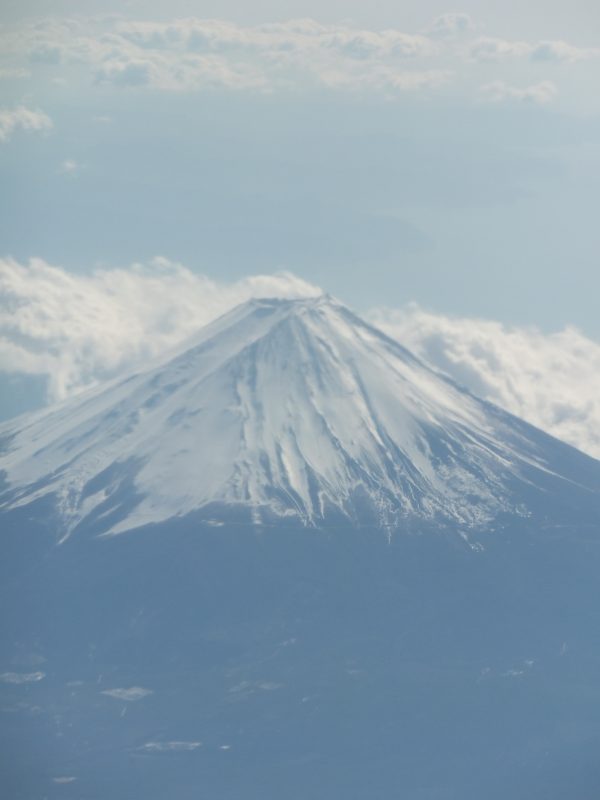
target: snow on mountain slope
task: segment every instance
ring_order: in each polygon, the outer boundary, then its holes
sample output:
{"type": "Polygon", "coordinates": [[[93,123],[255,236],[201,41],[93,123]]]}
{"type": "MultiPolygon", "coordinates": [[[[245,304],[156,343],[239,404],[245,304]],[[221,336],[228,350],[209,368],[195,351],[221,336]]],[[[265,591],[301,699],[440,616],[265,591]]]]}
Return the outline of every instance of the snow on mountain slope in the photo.
{"type": "Polygon", "coordinates": [[[526,499],[532,486],[546,492],[545,478],[562,479],[565,487],[583,483],[582,491],[597,493],[600,486],[600,464],[476,398],[433,370],[329,297],[301,300],[255,300],[238,307],[202,330],[187,346],[125,380],[118,380],[45,411],[0,426],[0,466],[6,485],[0,496],[0,509],[12,509],[51,495],[67,535],[86,520],[113,534],[220,504],[248,507],[258,520],[264,513],[298,518],[309,525],[337,512],[356,522],[367,516],[388,527],[407,517],[481,525],[503,512],[527,515],[526,499]]]}

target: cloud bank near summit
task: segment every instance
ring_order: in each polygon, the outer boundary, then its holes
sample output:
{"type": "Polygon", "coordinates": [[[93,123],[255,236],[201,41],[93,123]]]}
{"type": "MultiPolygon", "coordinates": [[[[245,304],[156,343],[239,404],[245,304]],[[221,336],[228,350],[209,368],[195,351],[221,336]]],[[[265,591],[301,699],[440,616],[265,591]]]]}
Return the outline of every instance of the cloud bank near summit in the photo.
{"type": "Polygon", "coordinates": [[[48,401],[59,400],[99,381],[132,369],[182,341],[201,327],[233,307],[253,297],[295,297],[319,294],[321,290],[288,273],[252,276],[233,283],[220,283],[163,258],[157,258],[148,264],[135,264],[129,268],[101,269],[87,275],[75,274],[35,258],[24,265],[12,259],[0,259],[0,371],[48,376],[48,401]]]}
{"type": "Polygon", "coordinates": [[[493,320],[454,317],[427,311],[413,303],[402,309],[376,309],[367,315],[372,322],[428,362],[452,377],[473,392],[563,440],[595,456],[600,458],[600,345],[572,326],[548,334],[534,327],[509,326],[493,320]]]}
{"type": "MultiPolygon", "coordinates": [[[[321,289],[289,273],[253,276],[230,283],[216,281],[161,257],[148,264],[137,264],[126,268],[100,269],[88,275],[75,274],[35,258],[26,265],[11,259],[0,259],[0,371],[45,376],[49,401],[59,400],[97,382],[131,370],[178,343],[227,310],[252,297],[298,297],[319,295],[321,289]]],[[[533,327],[510,327],[492,320],[453,317],[425,310],[413,303],[399,309],[359,309],[368,319],[433,365],[476,393],[587,452],[600,458],[600,345],[573,327],[547,334],[533,327]]]]}

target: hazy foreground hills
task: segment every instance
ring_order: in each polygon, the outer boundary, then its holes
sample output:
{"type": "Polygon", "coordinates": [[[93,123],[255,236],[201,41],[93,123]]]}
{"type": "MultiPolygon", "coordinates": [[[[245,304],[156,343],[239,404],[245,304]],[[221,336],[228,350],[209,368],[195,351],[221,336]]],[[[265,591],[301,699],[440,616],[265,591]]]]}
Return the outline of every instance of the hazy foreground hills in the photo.
{"type": "Polygon", "coordinates": [[[252,301],[203,329],[193,341],[146,369],[43,412],[0,426],[0,492],[2,647],[0,666],[0,724],[3,794],[12,798],[233,798],[464,800],[520,798],[595,800],[600,794],[600,695],[600,463],[471,395],[329,298],[294,301],[252,301]]]}

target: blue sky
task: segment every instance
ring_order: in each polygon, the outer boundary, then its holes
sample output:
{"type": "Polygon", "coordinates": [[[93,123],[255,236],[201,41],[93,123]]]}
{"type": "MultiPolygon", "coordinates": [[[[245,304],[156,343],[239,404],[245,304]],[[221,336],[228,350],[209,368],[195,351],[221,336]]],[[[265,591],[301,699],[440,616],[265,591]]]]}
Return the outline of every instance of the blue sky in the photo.
{"type": "MultiPolygon", "coordinates": [[[[600,230],[595,218],[600,161],[600,13],[592,3],[463,3],[458,11],[440,3],[276,2],[221,2],[27,3],[6,10],[2,31],[0,141],[0,255],[24,264],[34,256],[71,274],[86,275],[164,257],[223,284],[285,269],[366,312],[376,307],[402,308],[411,301],[440,314],[495,320],[505,325],[536,326],[548,334],[572,325],[592,340],[600,339],[598,314],[600,230]]],[[[46,376],[30,373],[26,390],[13,365],[5,366],[4,416],[38,398],[46,376]]]]}

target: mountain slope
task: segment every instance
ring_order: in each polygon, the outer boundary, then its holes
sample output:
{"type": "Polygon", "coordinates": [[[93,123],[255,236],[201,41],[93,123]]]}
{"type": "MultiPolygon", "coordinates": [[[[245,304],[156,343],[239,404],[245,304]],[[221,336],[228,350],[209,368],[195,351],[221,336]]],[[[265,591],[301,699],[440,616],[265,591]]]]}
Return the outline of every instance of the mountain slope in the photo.
{"type": "Polygon", "coordinates": [[[483,525],[504,514],[528,515],[557,488],[568,506],[599,511],[600,464],[476,398],[422,363],[410,353],[328,297],[307,300],[264,300],[247,302],[207,327],[177,352],[133,376],[79,396],[54,409],[10,422],[0,428],[0,467],[7,483],[0,497],[0,508],[12,509],[50,498],[67,534],[83,524],[112,534],[201,510],[218,521],[235,507],[256,521],[284,517],[310,524],[337,517],[393,528],[406,520],[483,525]]]}

